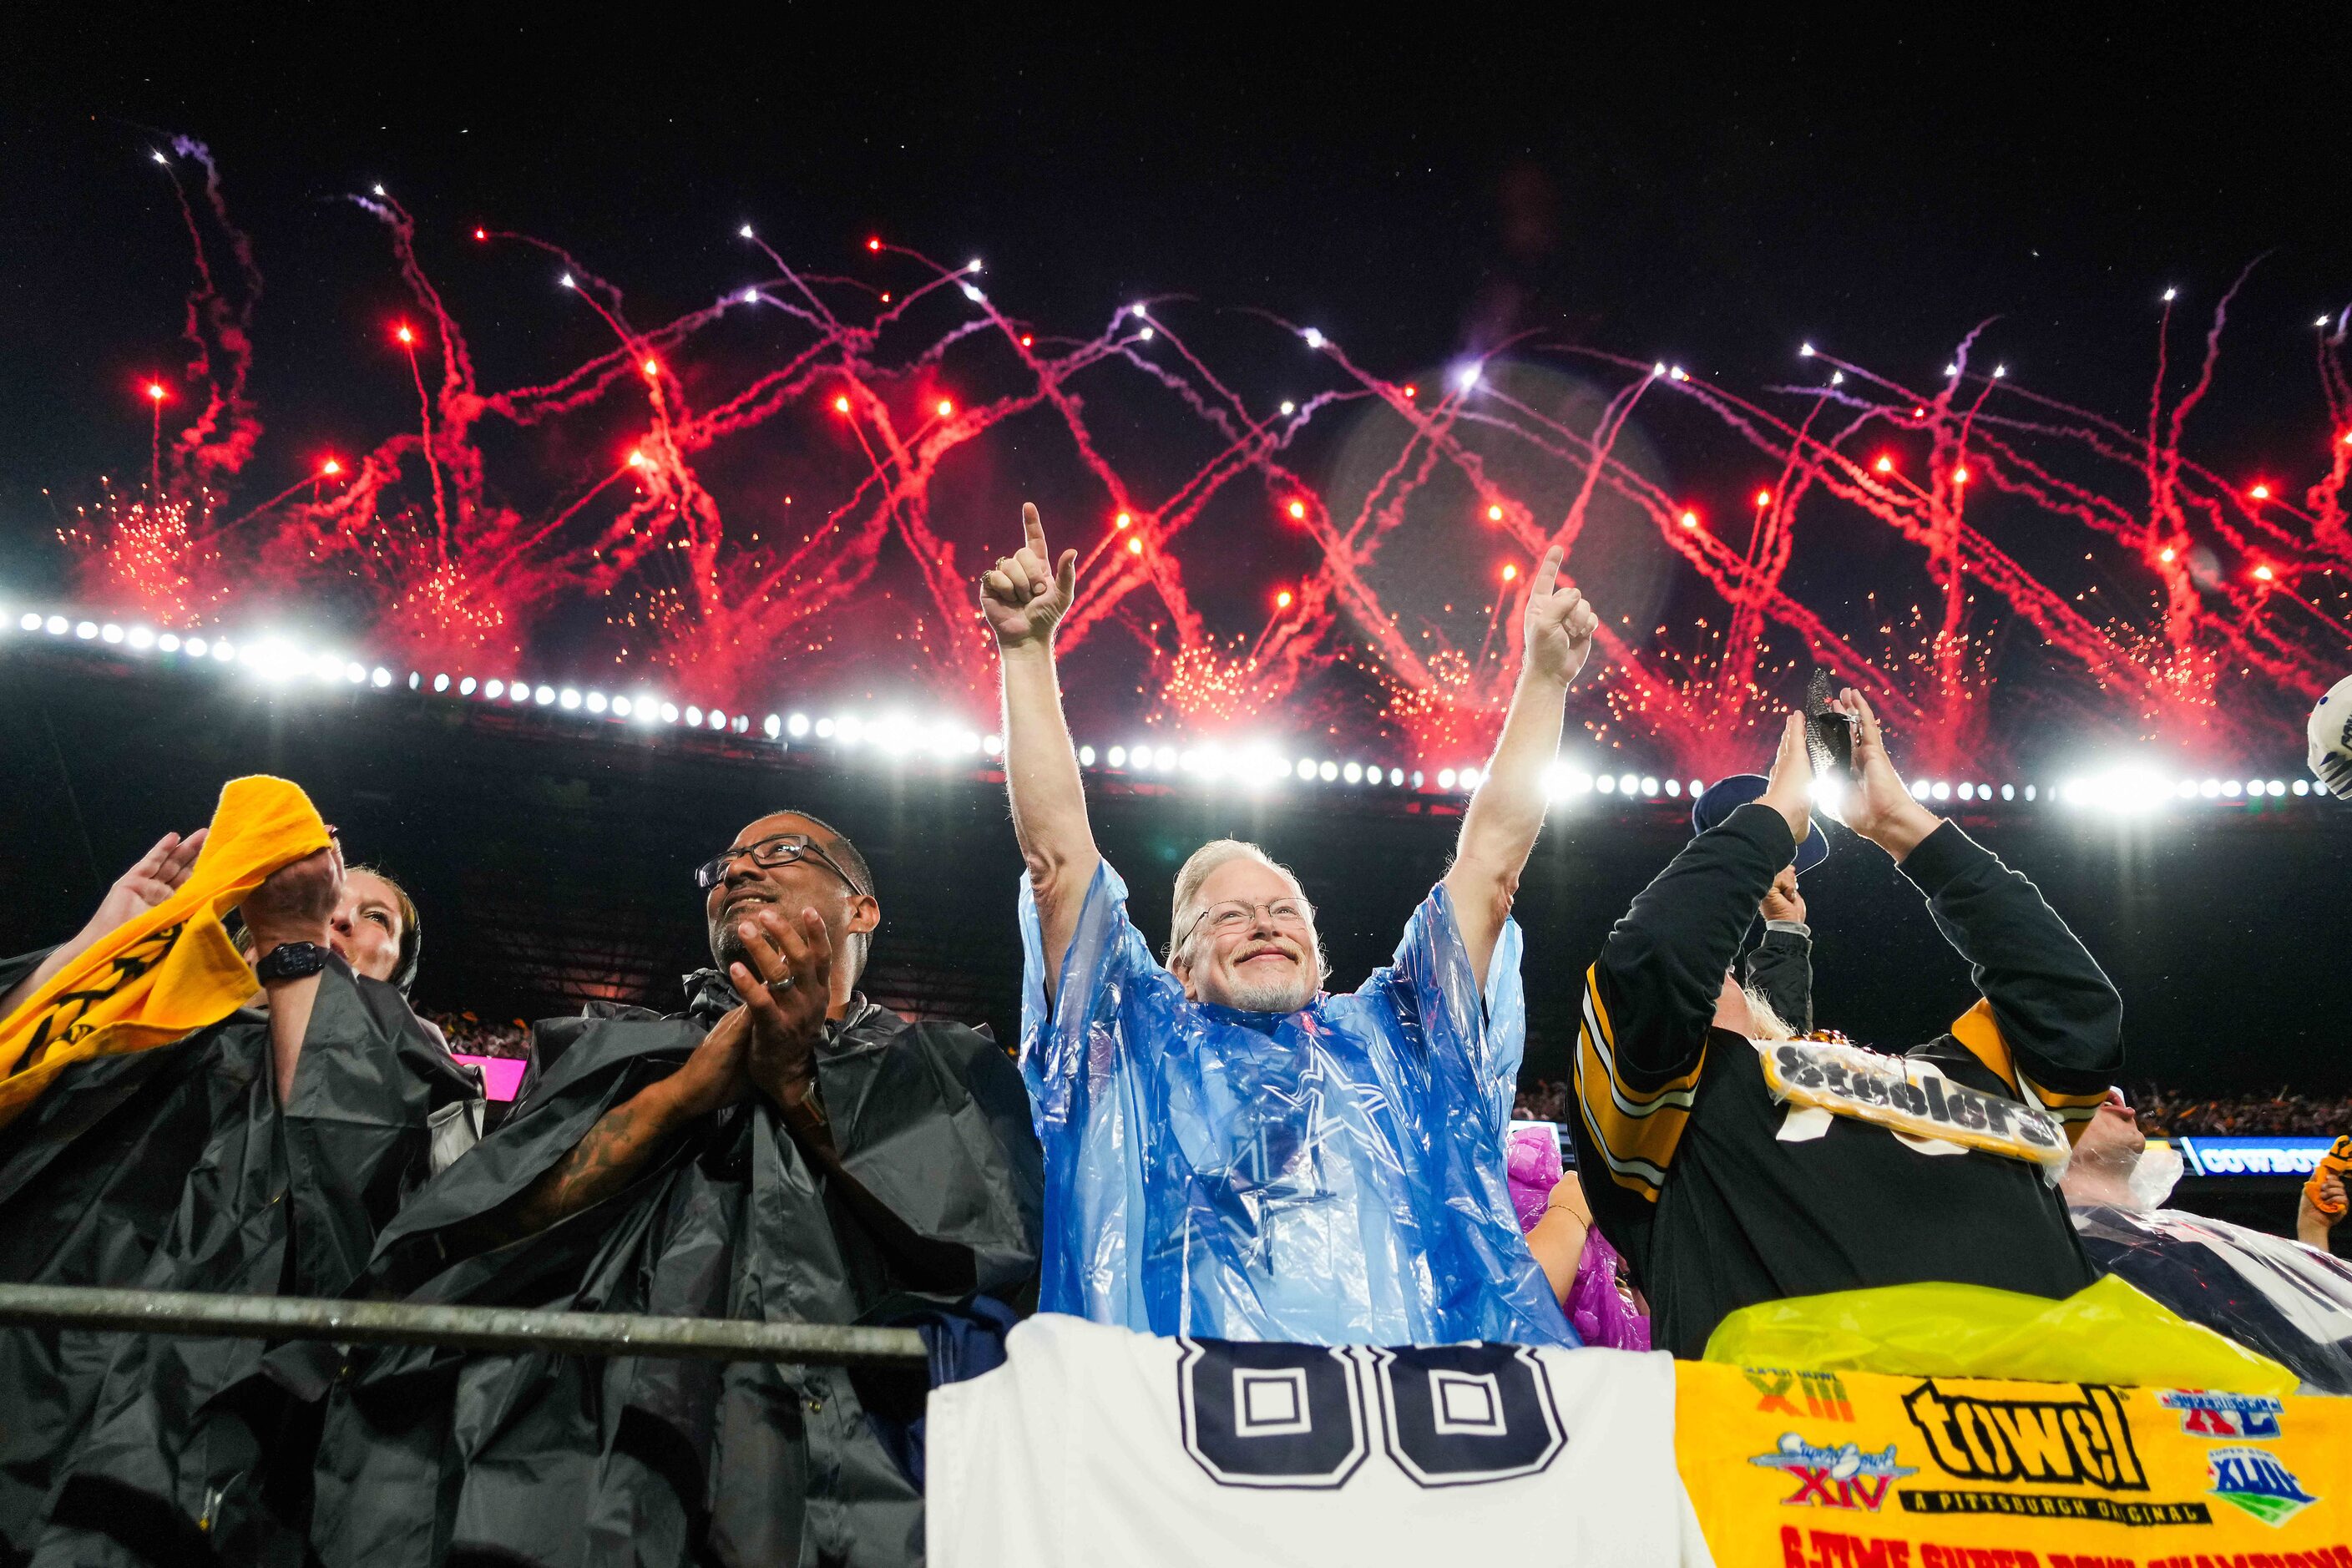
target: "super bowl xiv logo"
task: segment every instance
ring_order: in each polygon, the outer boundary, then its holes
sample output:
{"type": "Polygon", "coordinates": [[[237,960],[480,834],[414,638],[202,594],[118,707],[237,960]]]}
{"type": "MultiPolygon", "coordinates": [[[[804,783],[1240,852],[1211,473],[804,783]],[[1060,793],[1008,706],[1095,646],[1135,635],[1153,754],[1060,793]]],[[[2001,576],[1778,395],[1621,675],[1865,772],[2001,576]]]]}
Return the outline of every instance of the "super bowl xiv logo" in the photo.
{"type": "Polygon", "coordinates": [[[2298,1478],[2267,1450],[2232,1446],[2213,1449],[2208,1455],[2211,1493],[2274,1527],[2282,1525],[2292,1516],[2319,1500],[2302,1489],[2298,1478]]]}
{"type": "Polygon", "coordinates": [[[1774,1452],[1751,1458],[1750,1464],[1780,1469],[1797,1479],[1797,1489],[1783,1503],[1876,1512],[1881,1509],[1892,1480],[1916,1473],[1916,1468],[1897,1465],[1895,1446],[1891,1444],[1878,1453],[1864,1452],[1853,1442],[1833,1447],[1815,1447],[1794,1432],[1783,1433],[1774,1452]]]}
{"type": "Polygon", "coordinates": [[[2280,1436],[2280,1419],[2285,1406],[2277,1397],[2208,1392],[2200,1390],[2172,1390],[2159,1394],[2160,1405],[2181,1414],[2181,1430],[2188,1435],[2210,1438],[2269,1439],[2280,1436]]]}

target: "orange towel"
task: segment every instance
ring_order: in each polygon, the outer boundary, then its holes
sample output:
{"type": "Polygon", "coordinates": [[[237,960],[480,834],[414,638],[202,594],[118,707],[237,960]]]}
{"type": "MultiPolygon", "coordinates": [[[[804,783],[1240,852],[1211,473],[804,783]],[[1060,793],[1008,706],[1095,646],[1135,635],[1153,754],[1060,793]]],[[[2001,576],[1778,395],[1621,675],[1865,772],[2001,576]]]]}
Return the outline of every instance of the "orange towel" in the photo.
{"type": "Polygon", "coordinates": [[[167,1044],[225,1018],[257,991],[259,983],[227,935],[220,917],[237,905],[274,870],[329,846],[327,828],[301,789],[289,782],[265,775],[231,780],[224,788],[205,843],[184,885],[172,898],[117,929],[77,958],[0,1023],[0,1126],[5,1126],[72,1062],[98,1056],[132,1052],[167,1044]]]}
{"type": "Polygon", "coordinates": [[[2336,1214],[2343,1212],[2344,1205],[2325,1203],[2320,1196],[2322,1180],[2326,1173],[2333,1173],[2342,1181],[2352,1184],[2352,1136],[2338,1136],[2328,1152],[2323,1156],[2304,1186],[2305,1194],[2315,1209],[2324,1214],[2336,1214]]]}

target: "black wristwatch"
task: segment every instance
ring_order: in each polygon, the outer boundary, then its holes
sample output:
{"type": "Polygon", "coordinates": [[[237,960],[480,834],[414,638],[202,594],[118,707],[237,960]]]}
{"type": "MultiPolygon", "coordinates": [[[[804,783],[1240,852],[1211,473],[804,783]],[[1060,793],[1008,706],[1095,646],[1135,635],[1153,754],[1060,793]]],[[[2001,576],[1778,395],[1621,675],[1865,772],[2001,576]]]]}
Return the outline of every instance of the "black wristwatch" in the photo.
{"type": "Polygon", "coordinates": [[[297,942],[278,944],[255,964],[256,974],[265,983],[292,980],[318,974],[326,967],[329,949],[317,943],[297,942]]]}

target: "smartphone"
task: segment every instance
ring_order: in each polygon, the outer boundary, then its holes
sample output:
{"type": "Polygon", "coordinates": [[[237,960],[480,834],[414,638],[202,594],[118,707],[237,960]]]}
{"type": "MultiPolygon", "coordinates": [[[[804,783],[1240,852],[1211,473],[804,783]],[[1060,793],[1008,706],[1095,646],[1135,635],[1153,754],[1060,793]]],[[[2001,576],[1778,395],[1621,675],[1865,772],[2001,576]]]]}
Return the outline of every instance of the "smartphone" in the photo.
{"type": "Polygon", "coordinates": [[[1845,779],[1853,777],[1853,721],[1830,704],[1833,689],[1829,671],[1817,668],[1809,681],[1806,711],[1809,751],[1816,775],[1845,779]]]}

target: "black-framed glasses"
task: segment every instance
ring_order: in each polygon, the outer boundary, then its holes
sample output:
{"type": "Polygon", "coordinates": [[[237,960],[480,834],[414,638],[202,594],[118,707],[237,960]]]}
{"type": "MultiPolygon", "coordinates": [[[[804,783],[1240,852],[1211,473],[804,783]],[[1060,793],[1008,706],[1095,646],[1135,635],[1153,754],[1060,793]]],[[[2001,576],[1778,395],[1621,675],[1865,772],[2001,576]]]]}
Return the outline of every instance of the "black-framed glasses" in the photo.
{"type": "Polygon", "coordinates": [[[706,891],[721,884],[732,862],[748,855],[756,865],[768,869],[808,858],[818,862],[842,879],[854,893],[865,895],[866,889],[803,833],[789,833],[772,836],[747,846],[737,847],[696,868],[696,884],[706,891]]]}

